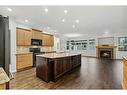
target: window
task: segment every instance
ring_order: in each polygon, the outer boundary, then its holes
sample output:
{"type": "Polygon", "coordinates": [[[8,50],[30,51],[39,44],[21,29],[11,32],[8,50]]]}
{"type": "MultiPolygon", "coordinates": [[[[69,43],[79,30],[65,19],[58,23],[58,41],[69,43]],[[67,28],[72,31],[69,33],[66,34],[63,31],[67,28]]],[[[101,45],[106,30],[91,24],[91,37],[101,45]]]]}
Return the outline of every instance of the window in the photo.
{"type": "Polygon", "coordinates": [[[89,50],[95,50],[95,39],[90,39],[89,42],[89,50]]]}
{"type": "Polygon", "coordinates": [[[119,37],[118,40],[118,50],[121,51],[127,51],[127,37],[119,37]]]}
{"type": "Polygon", "coordinates": [[[67,41],[67,50],[70,50],[68,49],[73,50],[86,50],[87,48],[87,40],[70,40],[72,41],[67,41]]]}

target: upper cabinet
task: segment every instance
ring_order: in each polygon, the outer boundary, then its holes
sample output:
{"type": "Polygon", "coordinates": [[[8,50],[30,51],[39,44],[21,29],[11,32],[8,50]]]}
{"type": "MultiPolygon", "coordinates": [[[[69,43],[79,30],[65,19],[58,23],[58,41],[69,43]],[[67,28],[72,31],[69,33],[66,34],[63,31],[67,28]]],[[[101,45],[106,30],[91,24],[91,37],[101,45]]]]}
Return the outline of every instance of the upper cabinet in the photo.
{"type": "Polygon", "coordinates": [[[42,41],[42,46],[51,46],[51,48],[54,44],[54,36],[50,34],[42,33],[42,31],[41,30],[33,29],[28,30],[30,29],[16,28],[17,38],[17,46],[30,46],[31,44],[31,39],[41,39],[42,41]]]}
{"type": "Polygon", "coordinates": [[[30,46],[31,44],[32,33],[29,29],[17,28],[16,29],[16,33],[17,37],[16,35],[17,42],[16,40],[17,46],[30,46]]]}
{"type": "Polygon", "coordinates": [[[35,29],[31,29],[32,33],[32,38],[35,39],[42,39],[42,31],[40,30],[35,29]]]}
{"type": "Polygon", "coordinates": [[[54,36],[49,34],[43,33],[42,34],[42,42],[43,46],[53,46],[54,44],[54,36]]]}

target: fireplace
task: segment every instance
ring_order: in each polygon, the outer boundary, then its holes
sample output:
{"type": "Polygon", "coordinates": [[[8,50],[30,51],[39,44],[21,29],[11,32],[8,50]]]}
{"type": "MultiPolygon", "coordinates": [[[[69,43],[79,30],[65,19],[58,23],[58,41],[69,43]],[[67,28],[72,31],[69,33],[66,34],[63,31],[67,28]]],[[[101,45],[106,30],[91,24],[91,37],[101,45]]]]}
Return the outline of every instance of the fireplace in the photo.
{"type": "Polygon", "coordinates": [[[99,58],[112,59],[113,59],[113,49],[109,49],[111,48],[107,49],[99,49],[99,58]]]}
{"type": "Polygon", "coordinates": [[[116,53],[116,46],[106,45],[98,45],[100,46],[96,46],[96,54],[98,58],[111,59],[115,59],[116,53]]]}

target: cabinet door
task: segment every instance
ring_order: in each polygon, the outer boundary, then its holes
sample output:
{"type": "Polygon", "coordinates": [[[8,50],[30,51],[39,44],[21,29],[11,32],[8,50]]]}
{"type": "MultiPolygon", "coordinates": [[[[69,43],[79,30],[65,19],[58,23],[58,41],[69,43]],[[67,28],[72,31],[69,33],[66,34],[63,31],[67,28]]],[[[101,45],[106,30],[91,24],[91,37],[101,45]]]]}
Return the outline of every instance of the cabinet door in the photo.
{"type": "Polygon", "coordinates": [[[38,32],[37,35],[38,39],[42,39],[42,32],[38,32]]]}
{"type": "Polygon", "coordinates": [[[37,39],[37,35],[38,36],[36,31],[34,30],[32,30],[32,37],[33,39],[37,39]]]}
{"type": "Polygon", "coordinates": [[[42,34],[43,36],[42,35],[43,46],[53,46],[54,44],[54,37],[51,35],[42,33],[44,34],[42,34]]]}
{"type": "Polygon", "coordinates": [[[77,56],[72,56],[72,62],[73,68],[74,68],[81,64],[81,55],[75,55],[77,56]]]}
{"type": "Polygon", "coordinates": [[[5,90],[6,88],[6,83],[2,84],[0,84],[0,90],[5,90]]]}
{"type": "Polygon", "coordinates": [[[17,32],[16,36],[17,34],[16,39],[17,37],[16,42],[19,47],[20,46],[25,44],[24,39],[24,35],[25,35],[23,30],[21,29],[16,29],[16,34],[17,32]]]}
{"type": "Polygon", "coordinates": [[[54,36],[51,36],[50,39],[50,45],[53,46],[54,46],[54,36]]]}
{"type": "Polygon", "coordinates": [[[32,38],[35,39],[42,39],[42,32],[41,31],[33,30],[32,28],[32,38]]]}
{"type": "Polygon", "coordinates": [[[55,59],[54,66],[54,77],[57,78],[63,74],[63,68],[62,68],[63,66],[63,62],[62,58],[58,58],[60,59],[55,59]]]}
{"type": "Polygon", "coordinates": [[[43,46],[47,46],[47,35],[46,34],[42,34],[42,42],[43,46]]]}
{"type": "Polygon", "coordinates": [[[67,57],[63,58],[63,72],[67,72],[72,69],[71,57],[70,59],[70,57],[67,57]]]}
{"type": "Polygon", "coordinates": [[[25,45],[30,46],[31,44],[32,34],[33,33],[29,31],[25,31],[25,45]]]}
{"type": "Polygon", "coordinates": [[[32,54],[21,54],[20,56],[20,54],[16,56],[16,63],[17,61],[16,65],[17,63],[17,68],[18,70],[21,69],[28,67],[33,66],[33,63],[32,54]]]}

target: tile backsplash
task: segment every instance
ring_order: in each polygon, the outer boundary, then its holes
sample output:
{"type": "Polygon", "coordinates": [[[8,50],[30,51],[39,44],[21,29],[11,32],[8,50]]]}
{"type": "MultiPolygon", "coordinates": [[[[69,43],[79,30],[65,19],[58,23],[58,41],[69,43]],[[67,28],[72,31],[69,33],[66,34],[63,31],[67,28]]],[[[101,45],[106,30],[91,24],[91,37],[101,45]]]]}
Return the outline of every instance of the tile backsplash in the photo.
{"type": "Polygon", "coordinates": [[[31,47],[18,46],[17,48],[17,52],[29,52],[29,48],[31,47]]]}
{"type": "Polygon", "coordinates": [[[43,51],[53,51],[53,47],[47,47],[35,46],[17,46],[17,52],[29,52],[29,48],[40,48],[42,52],[43,51]]]}

